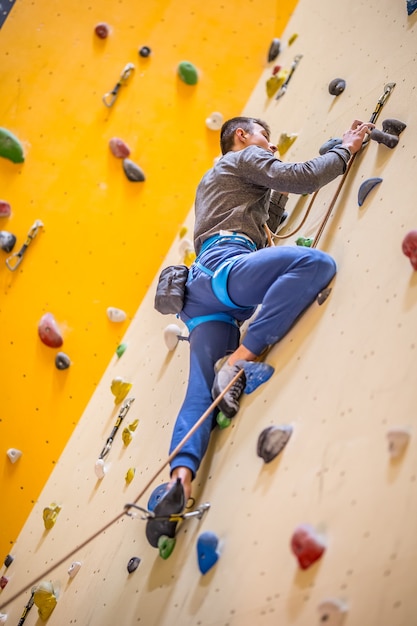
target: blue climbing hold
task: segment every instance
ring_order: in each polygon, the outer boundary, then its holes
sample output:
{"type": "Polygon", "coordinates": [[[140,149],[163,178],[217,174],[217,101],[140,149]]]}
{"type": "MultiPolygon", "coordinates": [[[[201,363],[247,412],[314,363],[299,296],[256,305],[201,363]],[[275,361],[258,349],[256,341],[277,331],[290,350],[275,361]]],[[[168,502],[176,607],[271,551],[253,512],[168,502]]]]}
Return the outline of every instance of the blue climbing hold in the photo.
{"type": "Polygon", "coordinates": [[[163,483],[154,489],[149,499],[147,507],[149,511],[153,511],[156,506],[167,493],[169,483],[163,483]]]}
{"type": "Polygon", "coordinates": [[[197,541],[197,553],[199,569],[204,576],[215,564],[219,558],[218,546],[219,542],[216,534],[210,531],[206,531],[200,535],[197,541]]]}
{"type": "Polygon", "coordinates": [[[375,178],[370,178],[364,181],[360,186],[358,193],[358,206],[362,206],[367,196],[374,187],[382,182],[382,178],[374,177],[375,178]]]}
{"type": "Polygon", "coordinates": [[[408,15],[411,15],[417,8],[417,0],[407,0],[407,11],[408,15]]]}
{"type": "Polygon", "coordinates": [[[246,380],[245,393],[249,394],[256,390],[260,385],[266,382],[270,379],[274,372],[274,368],[266,363],[260,362],[246,362],[243,368],[246,376],[246,380]]]}

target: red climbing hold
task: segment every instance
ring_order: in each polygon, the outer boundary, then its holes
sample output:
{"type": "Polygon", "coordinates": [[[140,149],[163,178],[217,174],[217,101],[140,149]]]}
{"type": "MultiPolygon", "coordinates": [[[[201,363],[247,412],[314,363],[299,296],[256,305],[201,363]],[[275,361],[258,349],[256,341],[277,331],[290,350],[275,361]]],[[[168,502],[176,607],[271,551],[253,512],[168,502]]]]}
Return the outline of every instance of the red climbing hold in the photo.
{"type": "Polygon", "coordinates": [[[63,345],[63,339],[60,331],[54,317],[51,313],[45,313],[42,317],[38,325],[38,333],[41,340],[44,344],[50,347],[57,348],[63,345]]]}
{"type": "Polygon", "coordinates": [[[96,25],[95,30],[95,34],[101,39],[105,39],[109,36],[110,32],[110,28],[108,24],[103,22],[101,22],[96,25]]]}
{"type": "Polygon", "coordinates": [[[414,270],[417,270],[417,230],[412,230],[407,234],[403,240],[402,245],[402,250],[405,255],[410,259],[410,262],[414,270]]]}
{"type": "Polygon", "coordinates": [[[302,570],[308,568],[321,557],[325,550],[325,545],[322,538],[312,526],[308,524],[304,524],[297,527],[294,532],[291,541],[291,548],[297,559],[302,570]]]}
{"type": "Polygon", "coordinates": [[[109,140],[109,146],[112,153],[115,157],[124,159],[130,155],[130,149],[127,145],[121,138],[114,137],[109,140]]]}
{"type": "Polygon", "coordinates": [[[0,200],[0,217],[9,217],[11,214],[11,206],[8,202],[4,200],[0,200]]]}

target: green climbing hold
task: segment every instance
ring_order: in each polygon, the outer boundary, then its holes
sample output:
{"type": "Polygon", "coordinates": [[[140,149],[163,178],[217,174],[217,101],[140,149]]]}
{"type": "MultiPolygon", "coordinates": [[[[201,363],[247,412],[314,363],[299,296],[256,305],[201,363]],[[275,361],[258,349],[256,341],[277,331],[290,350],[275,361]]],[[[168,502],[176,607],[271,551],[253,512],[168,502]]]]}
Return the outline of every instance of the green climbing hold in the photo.
{"type": "Polygon", "coordinates": [[[232,420],[224,415],[221,411],[217,414],[216,420],[218,425],[220,429],[224,429],[230,426],[232,420]]]}
{"type": "Polygon", "coordinates": [[[198,81],[198,75],[196,67],[191,63],[187,61],[182,61],[178,66],[178,74],[182,81],[189,85],[195,85],[198,81]]]}
{"type": "Polygon", "coordinates": [[[118,345],[116,349],[116,354],[119,359],[122,355],[123,355],[127,348],[127,344],[126,343],[122,343],[118,345]]]}
{"type": "Polygon", "coordinates": [[[176,543],[176,537],[171,538],[165,535],[161,535],[158,540],[158,547],[160,556],[165,560],[169,558],[173,551],[176,543]]]}
{"type": "Polygon", "coordinates": [[[312,238],[308,238],[300,237],[296,240],[296,245],[298,246],[311,247],[313,243],[313,239],[312,238]]]}
{"type": "Polygon", "coordinates": [[[22,145],[18,138],[6,129],[0,127],[0,156],[10,160],[14,163],[23,163],[25,159],[22,145]]]}

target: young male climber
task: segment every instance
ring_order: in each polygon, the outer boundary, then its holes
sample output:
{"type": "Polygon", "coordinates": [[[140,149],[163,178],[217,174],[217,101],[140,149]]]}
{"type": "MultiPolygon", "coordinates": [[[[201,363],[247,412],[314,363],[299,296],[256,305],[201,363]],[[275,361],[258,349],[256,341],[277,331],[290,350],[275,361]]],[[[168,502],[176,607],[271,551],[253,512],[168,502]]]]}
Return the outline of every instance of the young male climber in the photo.
{"type": "MultiPolygon", "coordinates": [[[[189,329],[190,365],[187,391],[173,430],[170,452],[174,449],[213,401],[248,363],[253,361],[268,347],[281,340],[300,316],[335,275],[336,265],[331,257],[320,250],[296,246],[267,246],[266,224],[275,230],[283,213],[288,193],[304,194],[314,192],[343,173],[352,154],[357,152],[374,125],[355,120],[350,129],[343,134],[342,143],[322,155],[305,162],[285,163],[275,158],[276,146],[271,143],[269,125],[258,118],[236,117],[224,123],[220,137],[222,156],[203,177],[197,188],[195,203],[194,245],[197,257],[189,272],[181,318],[189,329]],[[251,321],[241,344],[239,325],[253,315],[259,304],[260,308],[251,321]]],[[[157,516],[181,513],[191,493],[191,485],[206,451],[217,413],[216,409],[187,441],[171,463],[171,480],[154,510],[157,516]]],[[[239,408],[239,398],[245,388],[245,376],[243,372],[219,403],[219,409],[228,417],[235,416],[239,408]]],[[[152,518],[147,523],[146,534],[149,542],[156,548],[160,535],[175,536],[176,522],[152,518]]]]}

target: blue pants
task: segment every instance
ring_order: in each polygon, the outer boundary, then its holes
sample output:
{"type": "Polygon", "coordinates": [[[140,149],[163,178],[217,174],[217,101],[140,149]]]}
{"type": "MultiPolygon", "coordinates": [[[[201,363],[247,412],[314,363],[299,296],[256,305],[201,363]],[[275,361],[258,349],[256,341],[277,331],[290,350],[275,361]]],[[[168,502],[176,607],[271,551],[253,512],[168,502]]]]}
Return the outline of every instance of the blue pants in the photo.
{"type": "MultiPolygon", "coordinates": [[[[243,245],[229,243],[214,246],[199,256],[199,261],[204,267],[214,271],[219,264],[226,259],[241,254],[240,258],[234,263],[229,275],[227,286],[230,299],[241,307],[248,308],[233,309],[221,304],[212,291],[211,277],[193,264],[187,286],[184,307],[180,315],[184,322],[196,317],[221,312],[230,314],[240,322],[252,316],[257,306],[262,305],[255,318],[250,323],[242,343],[248,350],[258,355],[265,348],[278,342],[290,329],[304,310],[311,304],[336,273],[335,261],[324,252],[304,247],[292,246],[271,247],[252,252],[243,245]]],[[[187,392],[175,424],[170,447],[170,454],[212,402],[211,390],[214,379],[214,365],[217,360],[238,347],[240,339],[239,327],[223,321],[209,321],[198,325],[190,333],[190,365],[187,392]]],[[[190,468],[194,478],[206,451],[218,411],[214,411],[197,430],[171,463],[171,471],[178,466],[190,468]]]]}

